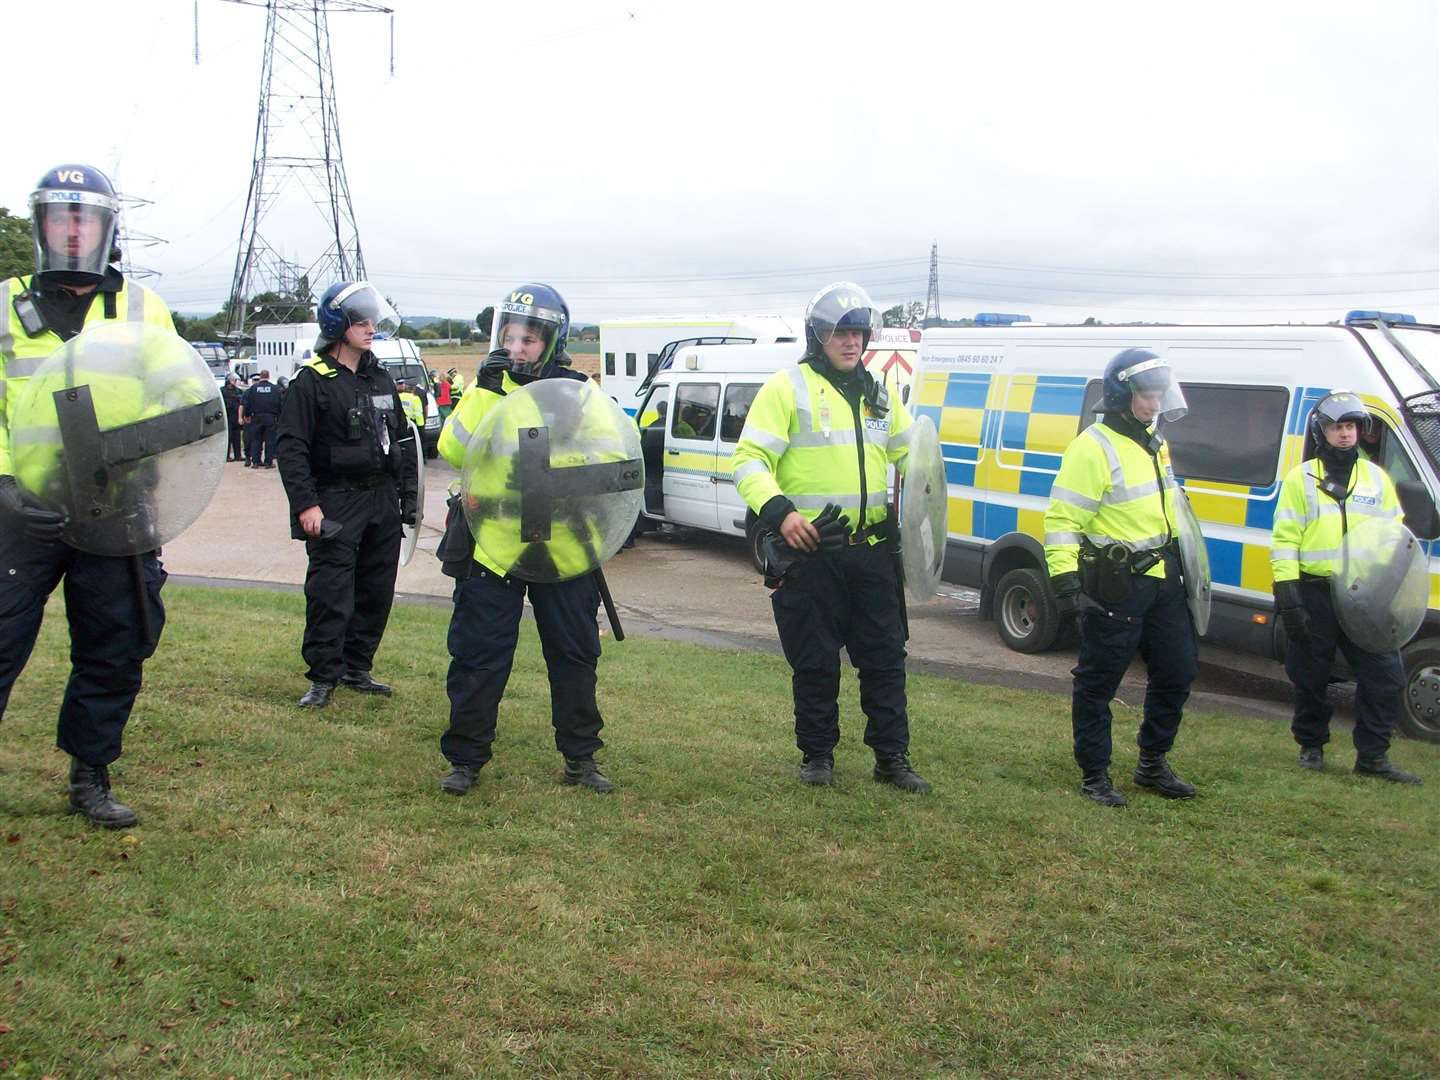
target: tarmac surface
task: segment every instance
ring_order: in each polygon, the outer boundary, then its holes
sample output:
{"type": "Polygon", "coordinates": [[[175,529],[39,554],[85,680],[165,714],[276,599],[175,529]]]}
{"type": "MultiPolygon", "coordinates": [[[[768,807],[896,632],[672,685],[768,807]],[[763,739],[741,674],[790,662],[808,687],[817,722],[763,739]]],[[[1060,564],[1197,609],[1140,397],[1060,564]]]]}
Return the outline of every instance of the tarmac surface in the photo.
{"type": "MultiPolygon", "coordinates": [[[[645,535],[605,565],[605,572],[627,636],[651,636],[728,648],[779,651],[767,590],[751,565],[744,541],[696,530],[668,528],[645,535]]],[[[162,552],[164,565],[175,581],[234,587],[301,588],[307,567],[304,545],[289,538],[289,513],[277,468],[253,470],[234,462],[225,466],[221,488],[200,519],[162,552]]],[[[999,640],[993,623],[978,619],[978,593],[946,585],[940,597],[910,607],[909,669],[984,683],[1069,694],[1074,653],[1063,651],[1031,655],[1012,652],[999,640]]],[[[1190,702],[1195,709],[1258,715],[1289,722],[1290,686],[1279,663],[1202,644],[1200,673],[1190,702]]],[[[420,542],[412,562],[399,570],[397,600],[449,605],[453,582],[442,574],[433,553],[443,530],[447,484],[456,479],[455,470],[439,459],[427,462],[425,509],[420,542]]],[[[1122,685],[1118,699],[1135,705],[1143,699],[1144,669],[1137,662],[1122,685]]],[[[1343,693],[1337,703],[1340,720],[1349,705],[1343,693]]],[[[300,632],[296,627],[297,666],[300,632]]]]}

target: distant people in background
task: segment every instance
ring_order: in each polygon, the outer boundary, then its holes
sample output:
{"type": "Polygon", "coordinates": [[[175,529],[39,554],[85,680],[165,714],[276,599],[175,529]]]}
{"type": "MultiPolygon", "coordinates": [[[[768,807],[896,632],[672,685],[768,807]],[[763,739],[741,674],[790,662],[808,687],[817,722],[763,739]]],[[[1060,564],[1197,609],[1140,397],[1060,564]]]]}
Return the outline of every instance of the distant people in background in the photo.
{"type": "Polygon", "coordinates": [[[288,389],[289,381],[286,377],[282,376],[277,379],[275,384],[280,397],[282,408],[285,395],[288,389]]]}
{"type": "Polygon", "coordinates": [[[280,412],[281,396],[279,391],[269,380],[269,369],[259,371],[255,380],[242,396],[240,412],[243,420],[250,427],[249,468],[274,468],[276,426],[280,412]]]}
{"type": "Polygon", "coordinates": [[[432,372],[432,381],[436,388],[436,397],[437,407],[442,425],[448,417],[453,407],[453,399],[449,380],[440,378],[436,373],[432,372]]]}
{"type": "Polygon", "coordinates": [[[456,367],[449,368],[447,374],[450,384],[452,401],[457,404],[464,393],[465,389],[465,380],[456,367]]]}
{"type": "Polygon", "coordinates": [[[422,430],[424,426],[424,405],[421,399],[409,385],[406,379],[395,379],[395,386],[404,415],[418,430],[422,430]]]}
{"type": "Polygon", "coordinates": [[[227,463],[242,460],[242,431],[239,414],[242,395],[237,375],[233,373],[227,375],[221,392],[226,410],[228,433],[227,463]]]}

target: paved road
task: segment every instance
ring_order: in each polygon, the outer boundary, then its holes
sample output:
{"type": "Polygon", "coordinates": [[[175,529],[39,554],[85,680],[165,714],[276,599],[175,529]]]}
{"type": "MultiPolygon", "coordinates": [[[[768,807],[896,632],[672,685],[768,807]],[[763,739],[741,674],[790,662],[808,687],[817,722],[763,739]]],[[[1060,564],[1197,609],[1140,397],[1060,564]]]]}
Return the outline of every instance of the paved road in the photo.
{"type": "MultiPolygon", "coordinates": [[[[666,530],[645,536],[606,565],[606,573],[628,634],[656,636],[731,647],[778,650],[767,590],[751,567],[743,541],[692,530],[666,530]]],[[[182,578],[297,586],[303,582],[306,563],[303,544],[289,540],[288,510],[277,470],[249,470],[237,463],[226,465],[221,489],[200,520],[163,552],[167,570],[182,578]]],[[[1010,651],[999,642],[992,623],[978,620],[976,593],[948,586],[943,596],[910,607],[911,668],[989,683],[1069,693],[1073,655],[1052,653],[1030,656],[1010,651]]],[[[1212,709],[1288,718],[1288,685],[1279,664],[1205,646],[1194,703],[1212,709]]],[[[433,553],[443,525],[446,485],[456,477],[453,469],[439,461],[428,463],[425,517],[419,549],[411,564],[401,569],[396,590],[407,597],[443,602],[450,596],[452,582],[441,574],[433,553]]],[[[1138,702],[1144,671],[1135,667],[1120,690],[1122,700],[1138,702]]]]}

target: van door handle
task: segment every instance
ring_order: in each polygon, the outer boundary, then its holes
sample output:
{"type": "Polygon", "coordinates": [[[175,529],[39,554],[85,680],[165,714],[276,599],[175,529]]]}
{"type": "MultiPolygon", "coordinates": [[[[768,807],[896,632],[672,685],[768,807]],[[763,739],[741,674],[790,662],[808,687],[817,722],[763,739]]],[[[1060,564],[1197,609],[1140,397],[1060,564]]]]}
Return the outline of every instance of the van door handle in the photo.
{"type": "Polygon", "coordinates": [[[680,454],[680,450],[672,448],[670,448],[666,451],[668,455],[678,456],[680,454]]]}

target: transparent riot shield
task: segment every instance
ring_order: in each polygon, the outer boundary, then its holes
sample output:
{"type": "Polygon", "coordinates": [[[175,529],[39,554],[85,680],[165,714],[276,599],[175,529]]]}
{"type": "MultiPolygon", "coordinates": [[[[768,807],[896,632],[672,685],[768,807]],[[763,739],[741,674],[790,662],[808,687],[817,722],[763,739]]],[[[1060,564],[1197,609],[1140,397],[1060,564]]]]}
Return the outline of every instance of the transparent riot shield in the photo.
{"type": "Polygon", "coordinates": [[[578,577],[598,568],[622,547],[642,506],[644,475],[639,430],[621,407],[587,380],[545,379],[508,394],[482,418],[468,444],[461,470],[463,505],[479,550],[508,576],[536,583],[552,583],[578,577]]]}
{"type": "Polygon", "coordinates": [[[1363,519],[1350,527],[1342,541],[1338,571],[1331,579],[1332,596],[1339,625],[1353,642],[1369,652],[1389,653],[1409,642],[1421,625],[1428,604],[1428,556],[1417,538],[1398,520],[1363,519]]]}
{"type": "Polygon", "coordinates": [[[416,522],[414,526],[402,525],[402,542],[399,560],[399,566],[407,566],[412,559],[417,546],[424,515],[425,503],[425,481],[424,448],[420,433],[412,420],[409,424],[412,439],[414,439],[417,480],[416,522]]]}
{"type": "Polygon", "coordinates": [[[920,416],[912,424],[908,453],[901,490],[900,529],[901,558],[906,587],[913,599],[923,601],[934,597],[940,585],[946,547],[948,511],[948,486],[937,432],[930,417],[920,416]]]}
{"type": "Polygon", "coordinates": [[[1207,632],[1212,606],[1212,581],[1206,544],[1200,525],[1183,488],[1175,487],[1176,520],[1175,524],[1187,600],[1197,635],[1203,636],[1207,632]]]}
{"type": "Polygon", "coordinates": [[[227,442],[225,410],[213,376],[193,347],[172,332],[141,322],[103,322],[90,327],[52,354],[26,383],[11,413],[10,430],[17,483],[38,500],[63,512],[67,518],[63,539],[72,546],[91,553],[118,556],[149,552],[173,540],[200,516],[220,484],[227,442]]]}

